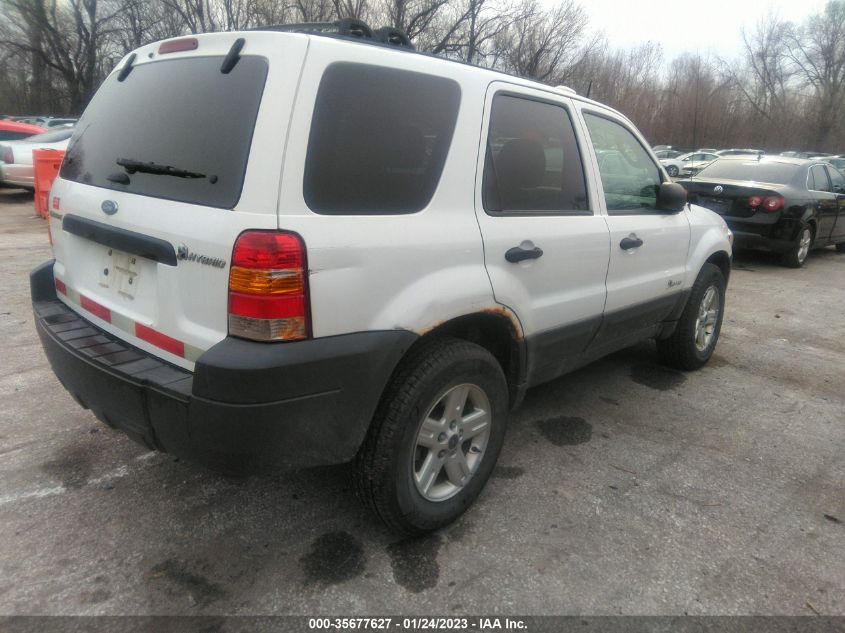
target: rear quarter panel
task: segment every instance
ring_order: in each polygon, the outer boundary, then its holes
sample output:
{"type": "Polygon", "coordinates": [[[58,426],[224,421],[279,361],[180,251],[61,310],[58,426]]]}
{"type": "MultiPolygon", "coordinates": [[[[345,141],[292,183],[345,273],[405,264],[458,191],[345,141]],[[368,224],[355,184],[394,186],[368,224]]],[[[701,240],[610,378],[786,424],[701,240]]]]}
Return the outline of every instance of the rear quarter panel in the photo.
{"type": "Polygon", "coordinates": [[[451,62],[376,47],[351,45],[324,38],[315,38],[309,50],[290,127],[279,204],[279,228],[298,232],[307,246],[313,336],[320,337],[360,331],[403,329],[421,334],[451,318],[496,307],[484,262],[481,234],[474,213],[474,185],[484,94],[488,81],[476,72],[461,78],[451,62]],[[437,188],[429,204],[419,212],[403,215],[320,215],[309,210],[303,196],[304,167],[314,103],[323,72],[330,63],[341,60],[453,77],[461,87],[461,101],[452,142],[437,188]]]}

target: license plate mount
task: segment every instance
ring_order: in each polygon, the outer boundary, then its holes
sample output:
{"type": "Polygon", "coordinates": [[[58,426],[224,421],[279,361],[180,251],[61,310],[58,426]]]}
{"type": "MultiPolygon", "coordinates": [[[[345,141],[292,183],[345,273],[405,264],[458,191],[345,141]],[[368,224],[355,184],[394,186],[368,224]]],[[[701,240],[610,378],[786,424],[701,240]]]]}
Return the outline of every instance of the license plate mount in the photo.
{"type": "Polygon", "coordinates": [[[133,300],[137,291],[139,280],[139,269],[137,256],[109,248],[103,254],[99,283],[100,287],[109,288],[121,295],[133,300]]]}

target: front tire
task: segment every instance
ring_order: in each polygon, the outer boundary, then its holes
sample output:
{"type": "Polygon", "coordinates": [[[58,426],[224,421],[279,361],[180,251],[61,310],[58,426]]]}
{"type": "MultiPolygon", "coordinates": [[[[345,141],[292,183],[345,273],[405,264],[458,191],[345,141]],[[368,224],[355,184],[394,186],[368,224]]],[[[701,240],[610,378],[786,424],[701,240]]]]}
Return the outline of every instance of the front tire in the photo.
{"type": "Polygon", "coordinates": [[[658,353],[663,363],[684,370],[695,370],[705,365],[712,355],[719,337],[723,318],[726,286],[725,278],[720,268],[714,264],[704,263],[694,284],[684,310],[672,335],[657,342],[658,353]]]}
{"type": "Polygon", "coordinates": [[[783,255],[782,260],[783,264],[792,268],[799,268],[803,266],[811,249],[814,235],[812,226],[808,225],[804,225],[791,249],[783,255]]]}
{"type": "Polygon", "coordinates": [[[403,360],[386,390],[355,464],[356,489],[361,500],[393,530],[406,535],[418,535],[438,529],[454,521],[472,504],[490,477],[504,439],[508,409],[508,388],[502,369],[494,357],[482,347],[460,339],[438,338],[422,344],[403,360]]]}

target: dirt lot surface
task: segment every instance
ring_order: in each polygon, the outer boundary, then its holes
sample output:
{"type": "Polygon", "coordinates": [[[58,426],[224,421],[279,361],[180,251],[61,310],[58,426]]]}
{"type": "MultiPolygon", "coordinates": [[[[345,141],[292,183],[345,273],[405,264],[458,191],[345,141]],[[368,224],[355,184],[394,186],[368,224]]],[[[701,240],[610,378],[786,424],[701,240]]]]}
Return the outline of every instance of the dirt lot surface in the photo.
{"type": "Polygon", "coordinates": [[[44,220],[35,218],[28,195],[0,192],[0,614],[373,614],[377,613],[760,614],[845,614],[845,257],[829,249],[813,253],[804,269],[790,271],[765,254],[738,257],[728,294],[727,317],[715,358],[701,371],[687,374],[657,366],[652,344],[629,349],[531,392],[511,423],[500,463],[484,494],[463,519],[443,532],[421,540],[399,541],[372,519],[354,499],[346,466],[242,480],[229,480],[163,454],[151,453],[103,425],[73,402],[50,371],[34,330],[28,294],[28,271],[50,256],[44,220]]]}

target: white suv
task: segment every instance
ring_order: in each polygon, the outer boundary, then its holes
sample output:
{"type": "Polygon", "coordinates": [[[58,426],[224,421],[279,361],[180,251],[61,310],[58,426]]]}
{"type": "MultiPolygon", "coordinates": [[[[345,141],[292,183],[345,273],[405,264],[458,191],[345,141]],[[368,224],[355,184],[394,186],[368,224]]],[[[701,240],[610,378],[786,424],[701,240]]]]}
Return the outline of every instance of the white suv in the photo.
{"type": "Polygon", "coordinates": [[[359,495],[390,527],[409,534],[433,530],[457,518],[481,491],[500,452],[508,414],[527,389],[641,340],[655,338],[662,358],[675,366],[693,370],[709,360],[719,335],[731,255],[731,234],[716,213],[686,203],[684,190],[671,182],[631,122],[611,109],[562,89],[407,50],[391,35],[382,44],[339,34],[263,30],[179,38],[145,46],[124,58],[102,86],[78,123],[49,202],[54,258],[32,272],[31,286],[38,331],[56,376],[81,405],[141,443],[229,472],[354,462],[359,495]]]}

